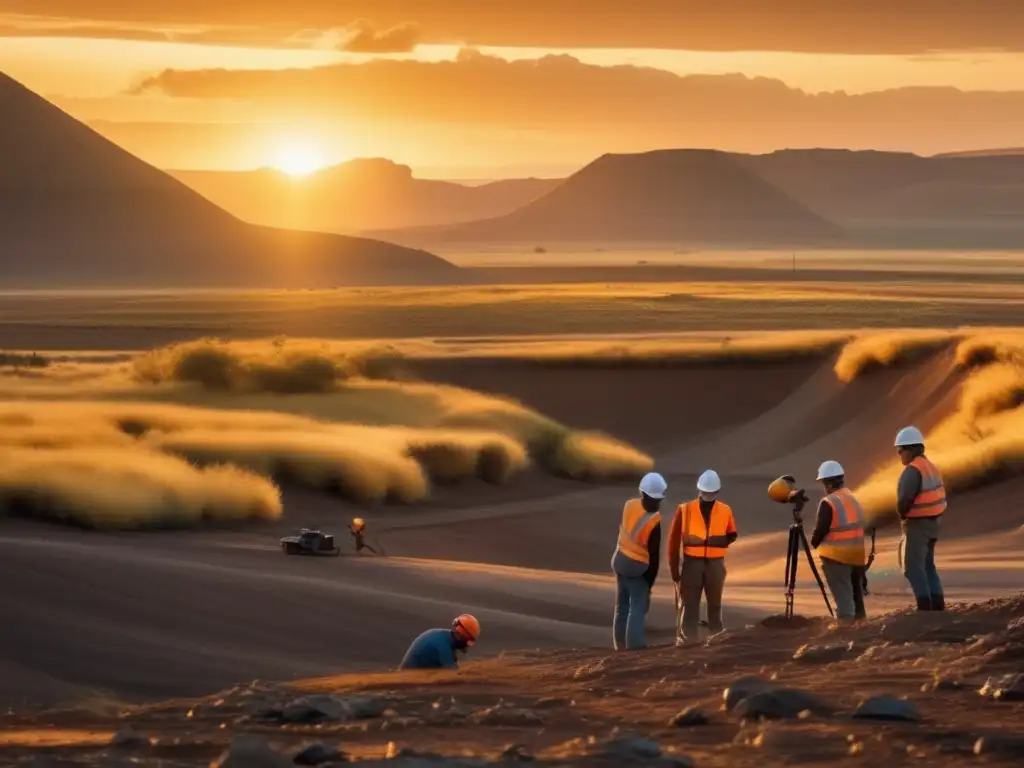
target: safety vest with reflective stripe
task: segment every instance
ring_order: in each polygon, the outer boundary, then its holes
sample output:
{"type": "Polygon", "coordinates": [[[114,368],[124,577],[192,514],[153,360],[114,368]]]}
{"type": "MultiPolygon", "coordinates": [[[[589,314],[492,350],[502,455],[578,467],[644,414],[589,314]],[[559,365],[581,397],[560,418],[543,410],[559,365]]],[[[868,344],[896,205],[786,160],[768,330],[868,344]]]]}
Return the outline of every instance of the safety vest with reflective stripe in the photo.
{"type": "Polygon", "coordinates": [[[907,518],[925,518],[936,517],[942,514],[946,508],[946,495],[942,475],[936,466],[924,456],[918,456],[909,464],[921,473],[921,490],[915,498],[911,508],[907,514],[907,518]]]}
{"type": "Polygon", "coordinates": [[[863,509],[850,490],[845,487],[825,497],[824,501],[831,507],[832,513],[830,529],[818,549],[820,556],[843,564],[861,566],[866,565],[864,518],[863,509]]]}
{"type": "Polygon", "coordinates": [[[710,558],[723,558],[726,554],[728,543],[728,534],[737,532],[731,507],[722,502],[715,500],[710,516],[710,526],[706,526],[700,507],[699,499],[695,499],[681,506],[682,522],[682,534],[680,540],[682,554],[689,557],[710,558]]]}
{"type": "Polygon", "coordinates": [[[617,549],[625,556],[635,561],[649,564],[650,559],[648,549],[648,544],[651,533],[656,525],[660,522],[660,513],[646,511],[639,499],[631,499],[624,505],[622,520],[620,527],[617,549]]]}

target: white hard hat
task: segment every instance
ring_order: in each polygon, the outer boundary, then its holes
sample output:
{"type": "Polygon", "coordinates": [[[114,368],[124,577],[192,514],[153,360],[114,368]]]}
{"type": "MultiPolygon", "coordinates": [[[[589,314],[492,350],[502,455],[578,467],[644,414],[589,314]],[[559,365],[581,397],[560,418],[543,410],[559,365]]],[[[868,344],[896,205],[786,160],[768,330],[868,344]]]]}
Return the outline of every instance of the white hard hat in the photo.
{"type": "Polygon", "coordinates": [[[900,430],[896,437],[894,445],[897,447],[901,447],[915,445],[924,445],[924,437],[920,430],[913,426],[909,426],[900,430]]]}
{"type": "Polygon", "coordinates": [[[822,480],[840,477],[845,475],[843,467],[837,461],[829,460],[822,463],[819,468],[816,480],[822,480]]]}
{"type": "Polygon", "coordinates": [[[660,474],[651,472],[645,475],[641,480],[639,486],[640,491],[650,497],[656,499],[663,499],[667,489],[667,484],[664,478],[660,474]]]}
{"type": "Polygon", "coordinates": [[[718,474],[713,470],[710,469],[703,472],[698,479],[697,484],[697,488],[700,492],[709,493],[717,493],[721,488],[721,481],[718,474]]]}

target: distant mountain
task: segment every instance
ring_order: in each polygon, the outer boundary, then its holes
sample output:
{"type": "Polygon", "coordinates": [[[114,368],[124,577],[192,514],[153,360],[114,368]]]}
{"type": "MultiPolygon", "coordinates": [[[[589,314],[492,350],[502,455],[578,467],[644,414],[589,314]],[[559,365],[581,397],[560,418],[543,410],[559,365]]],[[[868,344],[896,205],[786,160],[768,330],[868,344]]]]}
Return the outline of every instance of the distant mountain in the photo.
{"type": "Polygon", "coordinates": [[[1024,155],[1024,147],[1012,147],[1008,148],[999,148],[942,153],[935,155],[937,157],[981,157],[1004,156],[1013,156],[1024,155]]]}
{"type": "Polygon", "coordinates": [[[418,243],[493,242],[550,243],[554,242],[663,243],[710,246],[812,245],[825,246],[843,241],[841,229],[749,170],[736,156],[716,150],[659,150],[640,154],[606,154],[577,172],[548,193],[509,214],[455,226],[427,228],[385,233],[397,241],[418,243]]]}
{"type": "Polygon", "coordinates": [[[372,240],[276,229],[247,225],[171,177],[131,155],[0,72],[0,286],[169,285],[314,285],[377,282],[417,282],[442,280],[458,271],[454,266],[431,254],[372,240]]]}
{"type": "Polygon", "coordinates": [[[927,157],[904,153],[821,149],[817,150],[785,150],[763,155],[736,155],[744,166],[824,217],[842,226],[856,243],[913,248],[1024,248],[1024,156],[1008,152],[927,157]]]}
{"type": "Polygon", "coordinates": [[[533,179],[512,179],[471,186],[445,181],[415,179],[409,167],[384,159],[358,159],[296,179],[272,169],[242,172],[196,171],[169,171],[172,175],[224,209],[249,222],[282,227],[346,233],[373,230],[456,223],[505,214],[533,200],[553,188],[560,180],[533,179]]]}

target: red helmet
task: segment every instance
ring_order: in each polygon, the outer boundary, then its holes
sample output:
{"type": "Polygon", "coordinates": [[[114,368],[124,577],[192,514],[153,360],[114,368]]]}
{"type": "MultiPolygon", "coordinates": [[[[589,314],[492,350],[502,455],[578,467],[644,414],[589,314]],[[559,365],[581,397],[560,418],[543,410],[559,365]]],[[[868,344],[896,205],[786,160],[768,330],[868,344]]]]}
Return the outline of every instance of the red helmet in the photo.
{"type": "Polygon", "coordinates": [[[452,629],[456,636],[463,640],[470,646],[474,645],[478,638],[480,633],[480,625],[476,618],[468,614],[464,614],[457,617],[453,622],[452,629]]]}

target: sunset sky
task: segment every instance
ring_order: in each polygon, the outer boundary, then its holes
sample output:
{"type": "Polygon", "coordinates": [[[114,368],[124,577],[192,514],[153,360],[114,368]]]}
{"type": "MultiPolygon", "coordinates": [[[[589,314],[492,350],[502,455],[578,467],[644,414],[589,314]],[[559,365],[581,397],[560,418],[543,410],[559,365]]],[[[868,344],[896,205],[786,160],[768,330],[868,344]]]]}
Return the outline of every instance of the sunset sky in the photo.
{"type": "Polygon", "coordinates": [[[456,178],[563,175],[605,152],[695,146],[762,152],[783,147],[832,146],[935,152],[1024,145],[1024,5],[1018,0],[949,1],[700,0],[274,0],[222,3],[212,0],[0,0],[0,69],[151,163],[173,169],[242,169],[275,165],[303,171],[361,156],[384,156],[408,164],[421,176],[456,178]]]}

